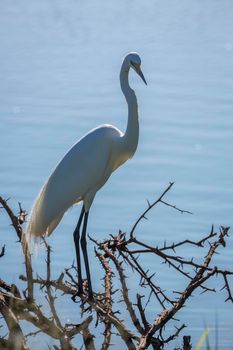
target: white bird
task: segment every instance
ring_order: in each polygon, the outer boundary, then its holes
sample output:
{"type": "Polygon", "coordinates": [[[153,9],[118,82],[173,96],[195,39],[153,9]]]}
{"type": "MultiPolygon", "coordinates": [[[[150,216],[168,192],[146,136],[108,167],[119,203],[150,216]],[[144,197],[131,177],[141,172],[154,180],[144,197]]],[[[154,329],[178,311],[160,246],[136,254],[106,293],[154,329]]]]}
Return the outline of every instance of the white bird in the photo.
{"type": "Polygon", "coordinates": [[[26,232],[26,236],[27,240],[38,237],[47,236],[51,234],[60,222],[65,212],[73,205],[83,201],[83,205],[77,225],[73,234],[76,252],[78,277],[78,291],[76,295],[83,292],[79,240],[80,242],[80,229],[83,222],[81,238],[81,246],[83,254],[88,284],[88,294],[91,299],[93,295],[88,258],[86,247],[86,231],[89,211],[93,201],[97,192],[106,182],[112,173],[114,171],[127,160],[133,157],[137,147],[139,135],[138,108],[137,99],[134,91],[129,85],[128,78],[130,67],[141,77],[145,84],[147,84],[140,67],[141,63],[141,59],[137,53],[130,53],[124,58],[120,73],[120,82],[122,91],[126,99],[128,106],[128,120],[125,134],[116,127],[111,125],[102,125],[90,131],[73,146],[60,161],[53,172],[40,190],[30,213],[28,226],[26,232]]]}

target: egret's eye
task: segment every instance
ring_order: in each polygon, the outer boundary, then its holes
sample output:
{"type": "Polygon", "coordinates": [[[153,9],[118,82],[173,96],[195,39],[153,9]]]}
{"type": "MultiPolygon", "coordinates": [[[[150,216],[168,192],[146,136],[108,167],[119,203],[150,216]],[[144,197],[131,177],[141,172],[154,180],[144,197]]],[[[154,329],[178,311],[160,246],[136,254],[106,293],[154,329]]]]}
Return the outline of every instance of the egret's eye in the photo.
{"type": "Polygon", "coordinates": [[[135,63],[131,61],[130,60],[131,65],[137,70],[140,68],[140,64],[135,63]]]}

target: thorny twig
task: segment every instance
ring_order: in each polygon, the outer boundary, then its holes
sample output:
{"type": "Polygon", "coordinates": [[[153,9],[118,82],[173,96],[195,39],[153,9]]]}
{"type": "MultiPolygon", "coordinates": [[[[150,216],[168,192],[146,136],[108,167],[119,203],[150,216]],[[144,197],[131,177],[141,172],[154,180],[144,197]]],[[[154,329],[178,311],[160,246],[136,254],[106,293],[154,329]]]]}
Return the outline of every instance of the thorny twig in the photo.
{"type": "Polygon", "coordinates": [[[18,216],[15,215],[12,210],[9,206],[7,202],[9,201],[5,200],[0,196],[0,202],[2,206],[5,210],[10,218],[12,226],[13,226],[21,244],[25,259],[25,263],[27,276],[27,283],[28,283],[27,287],[28,293],[27,297],[29,302],[33,302],[33,285],[32,281],[33,277],[33,273],[32,269],[31,258],[27,241],[26,242],[26,237],[23,233],[22,225],[24,222],[26,218],[26,213],[22,208],[20,203],[19,202],[19,207],[20,211],[18,216]]]}
{"type": "Polygon", "coordinates": [[[48,301],[51,309],[51,311],[57,326],[58,327],[61,329],[62,329],[62,325],[57,313],[55,306],[55,298],[52,294],[51,286],[49,282],[50,282],[51,278],[51,248],[48,244],[44,238],[44,242],[47,252],[47,261],[46,259],[47,270],[46,289],[48,301]]]}
{"type": "MultiPolygon", "coordinates": [[[[105,301],[106,309],[108,309],[110,313],[111,312],[112,306],[112,293],[113,295],[112,286],[112,276],[113,274],[108,261],[103,254],[99,254],[95,249],[96,256],[97,256],[105,272],[104,282],[105,292],[105,301]]],[[[108,319],[104,319],[105,328],[104,333],[104,340],[102,344],[101,350],[105,350],[108,349],[111,343],[111,338],[112,334],[111,330],[112,326],[108,319]]]]}
{"type": "Polygon", "coordinates": [[[159,203],[162,203],[173,208],[182,213],[187,213],[192,214],[191,212],[177,208],[177,207],[168,203],[164,201],[163,200],[164,197],[174,184],[174,182],[170,182],[169,186],[167,187],[159,197],[159,198],[155,200],[152,204],[148,201],[148,207],[139,217],[133,226],[130,232],[130,238],[133,238],[134,233],[136,228],[141,221],[143,219],[147,219],[146,214],[155,206],[159,203]]]}

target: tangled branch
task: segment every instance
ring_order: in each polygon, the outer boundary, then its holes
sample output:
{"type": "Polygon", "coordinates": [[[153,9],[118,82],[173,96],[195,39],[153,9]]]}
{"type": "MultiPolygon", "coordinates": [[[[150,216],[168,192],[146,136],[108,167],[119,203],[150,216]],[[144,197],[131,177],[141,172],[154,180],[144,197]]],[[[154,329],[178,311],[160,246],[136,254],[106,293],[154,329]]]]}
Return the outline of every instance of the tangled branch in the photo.
{"type": "MultiPolygon", "coordinates": [[[[116,339],[115,334],[119,336],[126,349],[135,350],[144,350],[150,346],[157,350],[163,349],[166,344],[171,343],[178,337],[185,328],[184,324],[176,328],[175,332],[166,337],[164,330],[166,325],[170,324],[183,306],[187,304],[188,300],[195,290],[199,289],[203,292],[212,292],[216,290],[209,288],[206,282],[214,276],[222,277],[223,285],[222,290],[225,295],[225,301],[233,302],[232,292],[229,277],[233,275],[233,271],[212,265],[213,256],[221,247],[225,248],[229,233],[229,227],[221,227],[217,233],[212,226],[209,233],[197,241],[189,239],[160,246],[153,246],[138,239],[136,233],[138,225],[154,207],[160,204],[170,207],[182,213],[191,213],[167,202],[165,197],[174,183],[170,183],[160,196],[144,210],[134,224],[128,235],[121,232],[102,241],[98,241],[90,238],[94,242],[96,258],[99,262],[103,276],[102,293],[94,293],[94,300],[88,299],[87,282],[83,281],[84,292],[75,306],[80,308],[81,315],[76,324],[63,324],[59,314],[63,311],[57,309],[56,298],[65,298],[75,295],[77,290],[76,269],[73,265],[61,272],[56,279],[52,279],[51,266],[51,256],[52,250],[45,238],[43,241],[47,254],[44,277],[33,275],[32,262],[27,243],[24,237],[22,226],[26,218],[26,213],[19,202],[19,212],[16,216],[9,205],[9,201],[0,197],[0,204],[7,214],[19,240],[25,262],[25,275],[20,275],[20,279],[26,283],[26,291],[21,291],[19,287],[0,278],[0,310],[9,334],[0,337],[0,345],[2,349],[24,350],[29,349],[30,338],[45,334],[52,338],[56,344],[53,348],[63,350],[71,350],[80,349],[82,345],[88,350],[96,349],[95,338],[98,334],[99,325],[103,324],[104,329],[101,350],[107,350],[116,339]],[[178,293],[178,298],[174,298],[174,290],[166,292],[155,277],[155,271],[150,272],[144,267],[143,260],[144,254],[150,254],[157,258],[176,274],[178,278],[183,278],[186,284],[185,288],[178,293]],[[191,246],[195,249],[203,249],[204,253],[202,261],[180,255],[176,251],[187,246],[191,246]],[[157,302],[160,311],[159,315],[155,315],[153,323],[149,321],[148,312],[148,304],[157,302]],[[138,284],[137,291],[129,290],[129,280],[127,275],[132,273],[138,284]],[[45,312],[35,298],[38,293],[42,293],[48,306],[45,312]],[[116,309],[120,302],[128,315],[127,320],[121,320],[121,310],[116,309]],[[32,326],[32,330],[26,335],[22,322],[23,321],[32,326]],[[76,345],[78,334],[83,341],[76,345]],[[116,288],[117,280],[120,287],[116,288]],[[95,331],[91,325],[95,325],[95,331]]],[[[183,336],[182,349],[191,349],[191,340],[189,336],[183,336]]],[[[1,263],[6,253],[4,245],[0,253],[1,263]]]]}

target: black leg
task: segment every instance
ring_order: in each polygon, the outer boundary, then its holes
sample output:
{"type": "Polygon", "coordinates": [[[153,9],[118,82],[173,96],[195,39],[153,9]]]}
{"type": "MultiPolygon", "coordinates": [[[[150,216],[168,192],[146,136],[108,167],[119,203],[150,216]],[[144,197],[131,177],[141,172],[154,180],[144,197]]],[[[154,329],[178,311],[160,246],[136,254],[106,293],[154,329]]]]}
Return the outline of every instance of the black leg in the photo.
{"type": "Polygon", "coordinates": [[[86,248],[87,243],[86,242],[86,232],[88,217],[89,212],[86,212],[84,216],[84,221],[83,225],[81,241],[81,245],[83,253],[84,260],[86,271],[87,278],[88,284],[88,290],[89,298],[92,299],[93,299],[93,294],[91,280],[90,271],[89,267],[88,256],[86,248]]]}
{"type": "Polygon", "coordinates": [[[83,292],[82,281],[81,262],[80,251],[79,243],[80,239],[80,229],[85,211],[83,205],[81,212],[77,225],[73,234],[75,246],[76,252],[77,265],[78,277],[78,293],[82,293],[83,292]]]}

